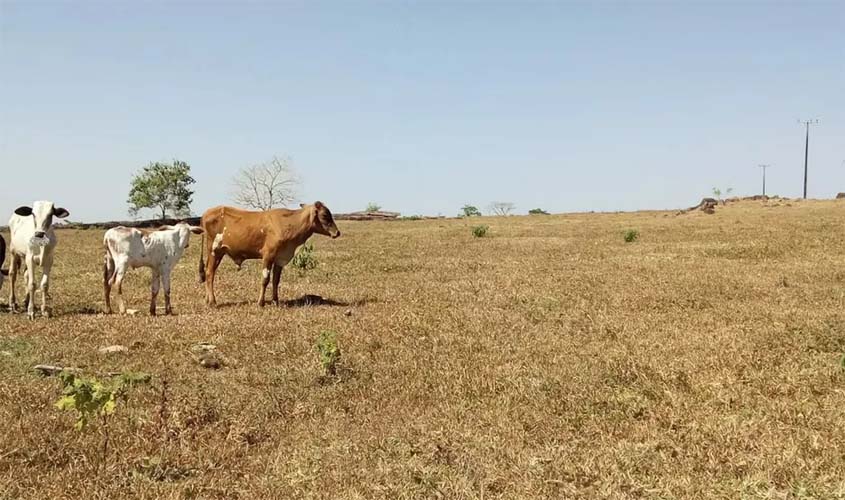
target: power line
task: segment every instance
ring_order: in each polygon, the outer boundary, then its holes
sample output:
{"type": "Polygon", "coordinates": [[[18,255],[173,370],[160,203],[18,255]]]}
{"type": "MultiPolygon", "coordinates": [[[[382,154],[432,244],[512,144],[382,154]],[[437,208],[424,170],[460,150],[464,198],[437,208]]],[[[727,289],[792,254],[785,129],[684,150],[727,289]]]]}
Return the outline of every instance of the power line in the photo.
{"type": "Polygon", "coordinates": [[[800,123],[804,124],[806,128],[805,147],[804,177],[803,194],[803,198],[806,199],[807,197],[807,187],[808,165],[808,155],[809,133],[809,126],[812,124],[818,124],[820,120],[816,119],[811,120],[799,120],[799,124],[800,123]]]}
{"type": "Polygon", "coordinates": [[[757,166],[762,169],[762,193],[764,197],[766,194],[766,169],[772,166],[768,164],[761,164],[757,166]]]}

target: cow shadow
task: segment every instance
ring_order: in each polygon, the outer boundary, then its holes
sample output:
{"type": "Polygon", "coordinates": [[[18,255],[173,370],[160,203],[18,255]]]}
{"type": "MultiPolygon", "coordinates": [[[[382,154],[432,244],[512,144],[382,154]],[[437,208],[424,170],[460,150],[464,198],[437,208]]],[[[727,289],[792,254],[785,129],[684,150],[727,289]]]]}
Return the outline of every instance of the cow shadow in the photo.
{"type": "MultiPolygon", "coordinates": [[[[280,300],[278,307],[283,308],[296,308],[322,306],[339,307],[360,306],[372,301],[369,299],[363,299],[352,301],[337,300],[313,294],[306,294],[293,299],[280,300]]],[[[221,309],[252,305],[256,303],[254,300],[244,300],[232,302],[219,303],[217,307],[221,309]]],[[[272,302],[267,302],[266,307],[273,307],[272,302]]]]}
{"type": "Polygon", "coordinates": [[[306,294],[298,298],[279,301],[279,306],[287,308],[318,306],[350,306],[351,303],[344,301],[340,301],[311,294],[306,294]]]}
{"type": "Polygon", "coordinates": [[[99,308],[87,306],[80,306],[71,309],[67,311],[68,314],[75,315],[94,315],[105,314],[103,310],[99,308]]]}
{"type": "Polygon", "coordinates": [[[250,305],[251,304],[255,304],[255,301],[247,300],[240,300],[242,301],[226,302],[218,302],[216,309],[223,309],[232,308],[250,305]]]}

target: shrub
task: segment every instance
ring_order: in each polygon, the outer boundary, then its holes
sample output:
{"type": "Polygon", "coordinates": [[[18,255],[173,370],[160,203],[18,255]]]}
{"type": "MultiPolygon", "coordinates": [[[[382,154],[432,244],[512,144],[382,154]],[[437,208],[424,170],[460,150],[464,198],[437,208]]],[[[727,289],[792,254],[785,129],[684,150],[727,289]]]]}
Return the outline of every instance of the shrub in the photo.
{"type": "Polygon", "coordinates": [[[461,208],[461,216],[465,217],[478,216],[482,215],[480,211],[477,207],[470,205],[466,205],[461,208]]]}
{"type": "Polygon", "coordinates": [[[634,242],[638,239],[639,235],[639,231],[635,229],[628,229],[624,234],[624,240],[626,243],[630,243],[634,242]]]}
{"type": "Polygon", "coordinates": [[[341,357],[341,351],[336,338],[336,333],[331,330],[322,331],[317,341],[316,346],[319,355],[320,361],[326,375],[336,375],[337,371],[337,365],[341,357]]]}
{"type": "Polygon", "coordinates": [[[369,202],[371,203],[368,203],[365,209],[366,212],[376,212],[380,211],[382,207],[374,202],[369,202]]]}
{"type": "Polygon", "coordinates": [[[123,397],[129,388],[149,381],[150,376],[142,373],[123,373],[116,380],[109,384],[103,382],[95,378],[86,378],[64,370],[60,375],[63,386],[63,395],[56,403],[56,407],[64,411],[76,411],[77,419],[75,426],[79,430],[84,429],[94,417],[106,418],[114,412],[118,398],[123,397]]]}
{"type": "Polygon", "coordinates": [[[312,243],[305,243],[297,252],[291,261],[291,265],[295,268],[302,271],[308,270],[316,268],[318,262],[316,257],[314,254],[314,248],[312,243]]]}
{"type": "Polygon", "coordinates": [[[76,413],[76,419],[75,428],[80,431],[86,428],[93,420],[98,419],[101,424],[102,444],[100,462],[100,466],[104,466],[109,452],[110,435],[109,428],[110,417],[114,412],[120,399],[126,403],[128,389],[137,385],[148,383],[150,379],[149,375],[144,373],[126,372],[107,383],[93,377],[87,378],[68,371],[62,371],[59,375],[63,385],[62,397],[54,405],[59,409],[65,411],[72,411],[76,413]]]}
{"type": "Polygon", "coordinates": [[[528,211],[529,215],[549,215],[549,213],[544,210],[539,208],[535,208],[528,211]]]}
{"type": "Polygon", "coordinates": [[[474,237],[478,238],[485,237],[487,234],[489,230],[489,226],[485,225],[477,225],[479,226],[474,226],[472,229],[472,233],[474,237]]]}
{"type": "Polygon", "coordinates": [[[413,215],[409,216],[404,216],[400,217],[400,220],[411,220],[415,221],[417,220],[421,220],[424,218],[420,215],[413,215]]]}

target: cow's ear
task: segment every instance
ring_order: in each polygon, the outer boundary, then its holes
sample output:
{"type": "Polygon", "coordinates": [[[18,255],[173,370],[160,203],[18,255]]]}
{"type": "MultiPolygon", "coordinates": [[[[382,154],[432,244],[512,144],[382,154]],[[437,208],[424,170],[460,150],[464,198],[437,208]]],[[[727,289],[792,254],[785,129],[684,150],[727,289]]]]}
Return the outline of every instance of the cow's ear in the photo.
{"type": "Polygon", "coordinates": [[[205,231],[200,227],[196,226],[191,226],[190,229],[191,232],[195,234],[201,234],[205,231]]]}
{"type": "Polygon", "coordinates": [[[320,209],[324,207],[323,203],[320,201],[316,201],[314,204],[314,206],[318,209],[320,209]]]}
{"type": "Polygon", "coordinates": [[[53,215],[56,217],[61,218],[65,218],[69,216],[69,212],[64,208],[60,207],[56,208],[54,208],[53,215]]]}
{"type": "Polygon", "coordinates": [[[21,206],[14,211],[14,213],[20,216],[28,216],[32,215],[33,212],[31,207],[23,206],[21,206]]]}
{"type": "Polygon", "coordinates": [[[301,203],[299,204],[300,208],[305,208],[305,203],[301,203]]]}

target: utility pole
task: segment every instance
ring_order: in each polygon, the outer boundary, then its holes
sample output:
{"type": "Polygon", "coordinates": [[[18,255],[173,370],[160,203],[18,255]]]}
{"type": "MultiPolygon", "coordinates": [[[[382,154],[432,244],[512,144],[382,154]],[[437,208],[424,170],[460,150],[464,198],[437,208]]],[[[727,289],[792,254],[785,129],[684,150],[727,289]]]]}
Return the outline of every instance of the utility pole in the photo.
{"type": "Polygon", "coordinates": [[[799,123],[803,123],[806,127],[805,148],[804,176],[803,194],[803,198],[806,199],[807,197],[807,187],[808,165],[808,155],[809,133],[809,126],[812,124],[819,124],[818,118],[813,120],[807,120],[803,121],[799,120],[799,123]]]}
{"type": "Polygon", "coordinates": [[[772,165],[766,164],[762,164],[758,165],[762,170],[763,174],[762,191],[763,196],[767,195],[766,194],[766,169],[770,167],[772,165]]]}

